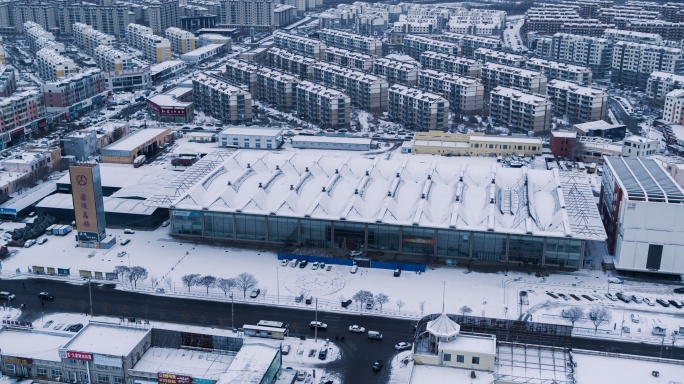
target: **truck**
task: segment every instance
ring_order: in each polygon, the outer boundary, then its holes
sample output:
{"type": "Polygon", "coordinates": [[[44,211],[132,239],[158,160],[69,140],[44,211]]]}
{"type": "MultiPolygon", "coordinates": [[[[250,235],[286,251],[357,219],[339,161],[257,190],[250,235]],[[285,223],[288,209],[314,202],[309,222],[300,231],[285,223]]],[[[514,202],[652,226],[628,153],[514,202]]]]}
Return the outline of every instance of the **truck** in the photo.
{"type": "Polygon", "coordinates": [[[67,225],[57,225],[57,226],[53,228],[53,235],[62,236],[64,236],[71,232],[72,230],[71,226],[67,225]]]}
{"type": "Polygon", "coordinates": [[[173,158],[171,161],[172,166],[190,166],[194,164],[197,160],[197,157],[185,156],[181,156],[179,157],[173,158]]]}
{"type": "Polygon", "coordinates": [[[139,155],[141,156],[137,156],[133,161],[133,164],[134,168],[138,168],[138,167],[142,166],[146,159],[146,156],[144,155],[139,155]]]}

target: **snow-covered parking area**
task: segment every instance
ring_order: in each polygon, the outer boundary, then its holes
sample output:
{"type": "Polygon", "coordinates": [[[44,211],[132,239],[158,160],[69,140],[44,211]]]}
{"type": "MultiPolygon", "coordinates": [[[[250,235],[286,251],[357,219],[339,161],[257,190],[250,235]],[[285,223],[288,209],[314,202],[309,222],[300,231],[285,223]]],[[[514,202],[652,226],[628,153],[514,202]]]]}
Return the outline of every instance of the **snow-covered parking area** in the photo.
{"type": "MultiPolygon", "coordinates": [[[[429,268],[423,275],[405,271],[395,278],[392,270],[361,268],[353,275],[348,266],[334,265],[330,268],[313,270],[310,263],[305,269],[282,265],[275,253],[254,249],[238,249],[214,245],[194,244],[171,238],[168,226],[149,232],[138,231],[124,235],[122,230],[109,229],[107,233],[118,238],[129,238],[130,243],[107,250],[74,248],[73,237],[50,236],[46,244],[21,249],[2,264],[4,278],[15,275],[17,268],[22,275],[35,266],[59,268],[70,268],[71,278],[78,278],[80,270],[91,272],[112,272],[116,266],[141,266],[147,269],[148,277],[133,284],[129,281],[122,282],[119,289],[135,289],[152,293],[159,288],[164,289],[163,295],[184,295],[221,300],[229,300],[223,291],[215,287],[206,288],[202,286],[183,286],[182,277],[189,274],[211,275],[217,278],[230,278],[244,272],[252,273],[258,281],[259,295],[250,299],[250,292],[234,292],[234,300],[303,308],[313,310],[314,305],[294,301],[301,294],[318,299],[318,310],[372,313],[414,319],[420,318],[422,314],[437,313],[442,310],[442,291],[445,287],[445,308],[448,313],[461,313],[469,308],[471,315],[512,319],[525,318],[531,321],[564,324],[570,324],[562,315],[563,310],[579,306],[585,311],[585,316],[575,324],[576,332],[588,337],[609,337],[640,342],[661,343],[662,337],[652,335],[653,326],[666,327],[668,336],[682,324],[683,309],[609,300],[604,294],[620,291],[641,297],[683,300],[684,295],[674,295],[671,285],[628,281],[623,284],[608,284],[609,274],[599,270],[587,270],[541,277],[519,272],[477,273],[462,268],[444,267],[429,268]],[[360,290],[387,295],[389,300],[370,309],[355,302],[343,309],[340,301],[350,299],[360,290]],[[586,314],[591,307],[598,305],[611,310],[611,321],[600,326],[597,334],[586,314]]],[[[680,337],[676,343],[684,345],[684,338],[680,337]]]]}

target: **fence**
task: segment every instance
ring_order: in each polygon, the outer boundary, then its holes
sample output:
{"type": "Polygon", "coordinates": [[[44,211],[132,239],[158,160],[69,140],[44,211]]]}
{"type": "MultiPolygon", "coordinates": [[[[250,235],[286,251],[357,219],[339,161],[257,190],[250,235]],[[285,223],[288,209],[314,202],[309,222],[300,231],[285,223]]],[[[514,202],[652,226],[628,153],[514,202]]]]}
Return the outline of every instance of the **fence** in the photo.
{"type": "MultiPolygon", "coordinates": [[[[323,262],[327,264],[345,265],[349,266],[353,265],[353,259],[346,259],[330,257],[320,256],[298,255],[294,254],[278,253],[278,260],[288,259],[289,260],[295,259],[300,260],[305,260],[309,262],[323,262]]],[[[390,270],[399,269],[414,272],[420,272],[422,273],[426,271],[426,266],[423,264],[415,264],[395,262],[386,262],[374,261],[364,258],[363,261],[368,261],[370,268],[386,269],[390,270]]]]}

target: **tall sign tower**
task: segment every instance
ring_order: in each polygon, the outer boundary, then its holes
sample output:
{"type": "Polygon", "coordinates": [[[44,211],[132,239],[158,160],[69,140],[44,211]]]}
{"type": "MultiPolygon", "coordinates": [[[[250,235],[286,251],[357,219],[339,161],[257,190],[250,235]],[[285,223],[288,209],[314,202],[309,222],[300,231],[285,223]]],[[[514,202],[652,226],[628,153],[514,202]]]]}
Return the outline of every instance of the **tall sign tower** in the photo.
{"type": "Polygon", "coordinates": [[[76,238],[80,246],[88,248],[108,248],[112,245],[105,243],[106,237],[106,225],[100,171],[99,164],[95,163],[78,163],[71,166],[69,170],[72,189],[72,194],[77,232],[76,238]]]}

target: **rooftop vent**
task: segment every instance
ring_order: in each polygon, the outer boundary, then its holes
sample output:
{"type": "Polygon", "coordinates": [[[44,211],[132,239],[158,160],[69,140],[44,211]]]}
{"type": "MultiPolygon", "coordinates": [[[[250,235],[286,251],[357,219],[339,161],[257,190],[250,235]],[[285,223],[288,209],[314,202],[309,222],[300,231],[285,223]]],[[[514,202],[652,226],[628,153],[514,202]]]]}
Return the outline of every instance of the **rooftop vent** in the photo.
{"type": "Polygon", "coordinates": [[[278,170],[280,170],[279,165],[276,165],[275,169],[278,170]]]}
{"type": "Polygon", "coordinates": [[[339,174],[339,169],[335,169],[335,174],[339,174]]]}
{"type": "Polygon", "coordinates": [[[354,194],[358,195],[359,194],[359,190],[357,189],[356,188],[354,194]]]}
{"type": "Polygon", "coordinates": [[[247,165],[247,168],[251,168],[251,164],[249,162],[247,165]]]}
{"type": "Polygon", "coordinates": [[[263,186],[261,182],[259,182],[258,186],[259,188],[263,188],[263,186]]]}
{"type": "Polygon", "coordinates": [[[400,173],[398,171],[396,174],[397,179],[398,178],[400,177],[400,173]]]}
{"type": "Polygon", "coordinates": [[[291,184],[290,186],[290,190],[294,190],[294,185],[291,184]]]}
{"type": "Polygon", "coordinates": [[[324,185],[322,188],[322,192],[326,192],[326,188],[324,185]]]}
{"type": "Polygon", "coordinates": [[[305,172],[309,172],[309,168],[307,167],[305,167],[305,172]]]}

